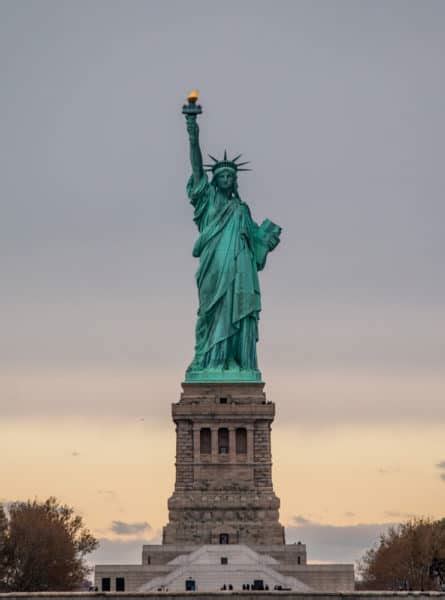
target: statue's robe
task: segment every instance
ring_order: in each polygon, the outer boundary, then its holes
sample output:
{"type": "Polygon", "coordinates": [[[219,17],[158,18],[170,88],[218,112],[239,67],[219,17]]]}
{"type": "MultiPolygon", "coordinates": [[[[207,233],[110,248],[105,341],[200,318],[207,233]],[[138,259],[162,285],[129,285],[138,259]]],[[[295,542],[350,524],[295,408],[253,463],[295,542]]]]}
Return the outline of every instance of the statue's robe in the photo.
{"type": "MultiPolygon", "coordinates": [[[[200,261],[196,277],[199,295],[199,307],[196,328],[195,356],[189,371],[228,369],[257,370],[256,344],[258,339],[258,323],[261,304],[258,271],[264,267],[268,252],[273,249],[267,232],[253,221],[248,206],[237,197],[227,199],[204,175],[196,186],[192,176],[187,185],[187,191],[194,209],[194,220],[200,233],[193,249],[193,256],[199,257],[200,261]]],[[[281,229],[275,226],[275,233],[281,229]]]]}

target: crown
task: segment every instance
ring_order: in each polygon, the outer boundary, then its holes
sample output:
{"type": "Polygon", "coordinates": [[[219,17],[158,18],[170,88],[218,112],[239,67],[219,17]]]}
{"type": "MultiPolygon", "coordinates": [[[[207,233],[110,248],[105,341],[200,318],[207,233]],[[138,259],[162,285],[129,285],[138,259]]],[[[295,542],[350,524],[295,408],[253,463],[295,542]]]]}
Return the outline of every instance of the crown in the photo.
{"type": "Polygon", "coordinates": [[[223,160],[219,160],[211,155],[208,155],[213,162],[213,164],[205,164],[204,167],[206,171],[212,171],[213,175],[218,171],[224,169],[232,169],[235,173],[239,171],[249,171],[252,169],[246,168],[242,168],[244,165],[249,164],[249,161],[241,162],[242,163],[237,162],[242,155],[240,154],[234,158],[230,160],[227,157],[227,152],[225,149],[223,160]]]}

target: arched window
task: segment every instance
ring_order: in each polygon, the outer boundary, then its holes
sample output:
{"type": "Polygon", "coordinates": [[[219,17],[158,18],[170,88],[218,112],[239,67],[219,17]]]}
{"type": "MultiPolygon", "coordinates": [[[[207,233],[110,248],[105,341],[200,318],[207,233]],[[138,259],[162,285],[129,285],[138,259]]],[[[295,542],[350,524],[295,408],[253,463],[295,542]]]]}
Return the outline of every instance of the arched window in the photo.
{"type": "Polygon", "coordinates": [[[245,428],[237,428],[236,431],[236,453],[239,454],[246,454],[247,452],[247,432],[245,428]]]}
{"type": "Polygon", "coordinates": [[[211,454],[211,429],[209,428],[202,428],[200,431],[200,453],[203,454],[211,454]]]}
{"type": "Polygon", "coordinates": [[[219,454],[228,454],[229,452],[229,432],[227,428],[220,428],[218,431],[218,448],[219,454]]]}

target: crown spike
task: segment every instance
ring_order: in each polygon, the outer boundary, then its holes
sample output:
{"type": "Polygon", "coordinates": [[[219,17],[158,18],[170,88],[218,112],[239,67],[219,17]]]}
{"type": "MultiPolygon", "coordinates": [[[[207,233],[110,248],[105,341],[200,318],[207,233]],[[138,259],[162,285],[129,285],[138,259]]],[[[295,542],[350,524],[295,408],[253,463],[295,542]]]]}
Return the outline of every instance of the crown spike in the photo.
{"type": "Polygon", "coordinates": [[[250,171],[250,168],[241,168],[250,163],[250,161],[246,161],[239,163],[235,162],[239,160],[242,154],[237,155],[236,157],[231,160],[227,158],[227,150],[224,150],[224,157],[220,160],[209,154],[208,155],[214,164],[204,164],[203,166],[206,171],[212,171],[214,174],[222,168],[230,168],[236,172],[241,171],[250,171]]]}

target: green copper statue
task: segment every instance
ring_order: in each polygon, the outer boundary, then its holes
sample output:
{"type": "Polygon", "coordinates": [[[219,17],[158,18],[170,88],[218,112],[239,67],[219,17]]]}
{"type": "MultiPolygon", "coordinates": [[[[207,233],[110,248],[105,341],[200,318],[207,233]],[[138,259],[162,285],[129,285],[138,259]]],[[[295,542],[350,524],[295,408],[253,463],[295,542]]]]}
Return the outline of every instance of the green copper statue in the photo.
{"type": "Polygon", "coordinates": [[[193,91],[188,98],[188,104],[183,107],[189,136],[192,173],[187,185],[187,192],[194,210],[194,220],[200,233],[193,249],[193,256],[200,260],[196,278],[199,296],[199,307],[196,326],[196,341],[194,358],[186,373],[186,382],[233,381],[261,381],[261,375],[257,363],[258,322],[261,305],[258,271],[264,268],[268,253],[278,245],[281,228],[267,219],[259,226],[252,218],[249,208],[241,199],[238,192],[237,173],[250,169],[243,168],[245,162],[239,162],[240,155],[229,161],[225,151],[223,160],[218,160],[209,155],[214,164],[203,165],[197,117],[202,111],[197,103],[198,93],[193,91]],[[211,182],[204,171],[210,171],[212,176],[211,182]]]}

